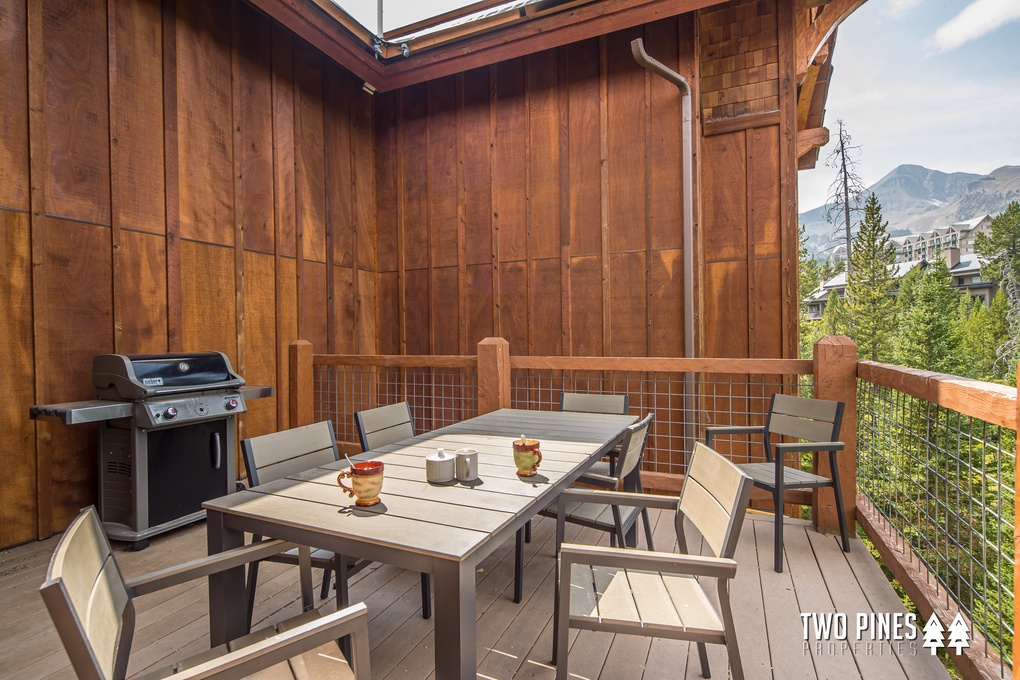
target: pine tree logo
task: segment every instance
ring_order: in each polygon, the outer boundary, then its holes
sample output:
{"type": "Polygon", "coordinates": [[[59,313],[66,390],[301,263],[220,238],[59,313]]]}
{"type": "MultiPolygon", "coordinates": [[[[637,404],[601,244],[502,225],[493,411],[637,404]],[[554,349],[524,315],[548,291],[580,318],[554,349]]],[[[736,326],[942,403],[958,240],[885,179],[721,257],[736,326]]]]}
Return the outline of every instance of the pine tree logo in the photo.
{"type": "MultiPolygon", "coordinates": [[[[933,613],[928,620],[923,629],[923,647],[929,648],[931,655],[936,655],[939,648],[945,647],[943,634],[945,630],[942,625],[937,616],[933,613]]],[[[953,625],[957,624],[954,618],[953,625]]]]}
{"type": "Polygon", "coordinates": [[[948,627],[949,639],[947,646],[955,649],[957,655],[961,654],[963,649],[969,647],[970,635],[969,627],[960,613],[957,613],[953,620],[948,627]]]}

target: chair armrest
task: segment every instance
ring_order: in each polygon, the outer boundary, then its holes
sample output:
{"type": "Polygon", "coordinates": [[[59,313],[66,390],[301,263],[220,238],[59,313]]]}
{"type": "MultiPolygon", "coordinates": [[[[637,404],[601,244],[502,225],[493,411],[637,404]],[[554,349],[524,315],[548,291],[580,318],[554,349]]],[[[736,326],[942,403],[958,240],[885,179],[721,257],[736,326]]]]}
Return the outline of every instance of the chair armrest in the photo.
{"type": "Polygon", "coordinates": [[[590,472],[586,472],[579,477],[577,481],[583,483],[588,483],[596,485],[602,484],[607,488],[615,488],[619,485],[620,479],[616,477],[590,472]]]}
{"type": "Polygon", "coordinates": [[[807,452],[832,451],[844,450],[844,442],[792,442],[790,443],[781,443],[774,445],[775,450],[780,454],[791,452],[798,452],[803,453],[807,452]]]}
{"type": "Polygon", "coordinates": [[[175,680],[197,680],[205,678],[242,678],[349,634],[354,634],[356,648],[353,661],[357,666],[357,677],[369,678],[368,629],[368,617],[367,606],[362,602],[227,654],[212,660],[178,672],[171,677],[175,680]]]}
{"type": "Polygon", "coordinates": [[[273,539],[262,541],[194,560],[175,566],[126,580],[126,585],[134,596],[143,595],[232,568],[238,567],[295,548],[297,544],[273,539]]]}
{"type": "Polygon", "coordinates": [[[725,579],[733,578],[736,573],[737,563],[731,559],[697,555],[680,554],[573,544],[561,545],[560,558],[564,564],[584,564],[599,566],[645,570],[688,575],[715,577],[725,579]]]}
{"type": "Polygon", "coordinates": [[[765,430],[765,426],[722,426],[718,427],[711,427],[706,429],[706,445],[711,446],[713,436],[744,434],[759,434],[764,435],[765,430]]]}
{"type": "Polygon", "coordinates": [[[578,488],[570,488],[560,493],[559,498],[566,502],[570,501],[641,507],[675,511],[679,500],[677,497],[638,493],[578,488]]]}

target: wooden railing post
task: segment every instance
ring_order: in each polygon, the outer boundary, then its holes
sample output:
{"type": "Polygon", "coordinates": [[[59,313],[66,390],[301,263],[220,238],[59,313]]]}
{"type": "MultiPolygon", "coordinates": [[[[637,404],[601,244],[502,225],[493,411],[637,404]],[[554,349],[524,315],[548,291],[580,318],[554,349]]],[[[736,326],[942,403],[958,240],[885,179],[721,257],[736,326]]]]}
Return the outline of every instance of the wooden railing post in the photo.
{"type": "Polygon", "coordinates": [[[477,346],[478,364],[477,370],[478,386],[478,415],[484,414],[503,408],[509,408],[511,403],[509,342],[499,336],[482,339],[477,346]]]}
{"type": "Polygon", "coordinates": [[[288,374],[289,384],[289,413],[290,427],[296,427],[311,424],[314,418],[313,401],[313,378],[312,347],[311,343],[305,340],[296,340],[289,345],[289,370],[288,374]]]}
{"type": "MultiPolygon", "coordinates": [[[[820,399],[840,401],[845,404],[840,437],[845,446],[844,450],[838,454],[840,482],[844,510],[851,535],[855,532],[857,475],[857,347],[851,339],[843,336],[826,336],[814,344],[814,366],[815,396],[820,399]]],[[[820,531],[838,532],[838,522],[833,493],[826,489],[813,492],[812,515],[816,526],[820,531]]],[[[817,456],[818,474],[831,475],[827,456],[817,456]]]]}

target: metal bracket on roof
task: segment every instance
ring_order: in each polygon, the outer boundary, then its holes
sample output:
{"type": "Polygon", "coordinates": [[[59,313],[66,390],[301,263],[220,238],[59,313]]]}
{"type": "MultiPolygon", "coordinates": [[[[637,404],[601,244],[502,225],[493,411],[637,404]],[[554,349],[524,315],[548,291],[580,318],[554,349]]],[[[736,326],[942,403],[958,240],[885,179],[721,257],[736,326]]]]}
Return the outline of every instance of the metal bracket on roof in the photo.
{"type": "Polygon", "coordinates": [[[375,35],[372,40],[372,47],[376,58],[379,59],[385,58],[383,54],[383,47],[397,48],[405,58],[410,56],[411,50],[407,42],[396,43],[385,39],[375,35]]]}
{"type": "Polygon", "coordinates": [[[383,41],[378,37],[373,37],[372,42],[372,46],[375,57],[378,59],[382,57],[382,47],[383,41]]]}

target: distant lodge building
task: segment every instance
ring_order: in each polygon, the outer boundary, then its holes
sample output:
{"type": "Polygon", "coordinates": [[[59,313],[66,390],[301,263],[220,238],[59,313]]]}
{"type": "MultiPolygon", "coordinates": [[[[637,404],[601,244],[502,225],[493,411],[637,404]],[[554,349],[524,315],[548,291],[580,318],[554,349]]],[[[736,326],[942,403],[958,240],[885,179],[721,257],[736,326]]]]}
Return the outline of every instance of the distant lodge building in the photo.
{"type": "MultiPolygon", "coordinates": [[[[894,279],[899,280],[916,266],[926,267],[928,263],[937,257],[944,258],[952,276],[954,285],[962,292],[968,292],[972,298],[979,299],[986,307],[990,306],[997,288],[996,283],[981,279],[981,263],[974,251],[974,241],[977,233],[990,233],[991,216],[985,215],[965,222],[955,223],[947,227],[892,239],[897,248],[897,261],[890,266],[894,279]]],[[[825,282],[805,300],[807,318],[813,320],[821,319],[827,301],[833,293],[844,298],[847,280],[845,271],[825,282]]]]}

